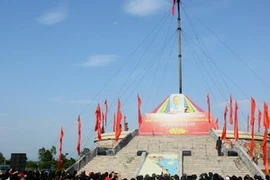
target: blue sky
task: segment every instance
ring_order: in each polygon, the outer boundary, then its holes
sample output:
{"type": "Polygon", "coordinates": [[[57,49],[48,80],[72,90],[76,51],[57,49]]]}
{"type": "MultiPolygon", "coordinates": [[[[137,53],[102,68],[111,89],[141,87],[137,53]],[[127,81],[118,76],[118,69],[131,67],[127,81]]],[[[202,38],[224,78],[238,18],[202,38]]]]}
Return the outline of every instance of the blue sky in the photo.
{"type": "MultiPolygon", "coordinates": [[[[38,148],[44,147],[49,148],[53,145],[58,146],[57,138],[62,125],[65,132],[63,151],[75,157],[76,135],[76,117],[82,112],[81,116],[83,129],[83,146],[91,147],[93,142],[94,114],[94,108],[98,102],[103,103],[104,99],[108,99],[109,105],[109,120],[116,109],[116,98],[120,97],[123,103],[122,112],[126,115],[131,129],[137,128],[136,98],[138,92],[143,100],[143,113],[149,112],[170,94],[178,92],[177,60],[176,25],[176,17],[170,16],[171,0],[122,0],[105,2],[96,0],[90,1],[83,0],[79,2],[70,0],[66,1],[12,1],[2,0],[0,5],[0,131],[2,135],[0,141],[0,151],[9,159],[12,152],[26,152],[29,159],[37,159],[38,148]],[[156,25],[158,26],[143,43],[137,51],[133,53],[143,40],[156,25]],[[146,72],[145,68],[148,62],[153,62],[145,76],[139,76],[146,72]],[[161,55],[157,55],[166,43],[161,55]]],[[[224,106],[230,94],[239,101],[240,110],[241,128],[246,129],[245,117],[249,111],[249,97],[254,96],[260,108],[263,101],[270,102],[269,92],[270,80],[270,65],[269,54],[270,46],[269,1],[263,0],[258,2],[239,0],[216,1],[212,0],[198,1],[183,0],[182,19],[183,70],[184,76],[183,91],[187,95],[201,107],[206,109],[206,93],[210,92],[212,103],[213,115],[222,119],[224,106]],[[216,65],[206,59],[205,52],[210,54],[211,59],[216,65]],[[228,50],[227,45],[241,60],[228,50]],[[225,75],[220,76],[220,68],[225,75]],[[204,45],[198,44],[199,39],[204,45]],[[198,17],[207,27],[196,18],[198,17]],[[203,46],[206,50],[200,51],[203,46]],[[258,75],[264,83],[259,80],[258,75]]],[[[112,130],[110,124],[108,131],[112,130]]]]}

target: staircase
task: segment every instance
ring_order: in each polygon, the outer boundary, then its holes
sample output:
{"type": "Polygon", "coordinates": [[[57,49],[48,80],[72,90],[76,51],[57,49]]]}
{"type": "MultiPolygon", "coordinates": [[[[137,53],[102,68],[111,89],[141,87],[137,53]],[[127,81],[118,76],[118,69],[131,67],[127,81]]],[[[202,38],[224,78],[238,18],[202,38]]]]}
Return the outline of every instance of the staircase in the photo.
{"type": "Polygon", "coordinates": [[[225,156],[217,156],[217,152],[215,148],[215,140],[210,137],[211,136],[208,136],[204,137],[196,137],[192,138],[193,143],[197,146],[193,146],[190,150],[192,151],[192,156],[184,156],[183,159],[183,173],[186,173],[188,175],[196,174],[199,177],[200,174],[210,172],[217,173],[223,177],[235,175],[236,176],[242,176],[242,177],[248,174],[253,175],[246,165],[244,163],[239,157],[225,156]]]}
{"type": "Polygon", "coordinates": [[[216,140],[209,136],[142,136],[138,138],[138,147],[142,146],[144,148],[138,148],[141,150],[143,149],[150,153],[176,153],[180,154],[184,150],[189,150],[192,152],[192,156],[183,156],[183,173],[190,175],[195,174],[199,177],[200,174],[210,172],[217,173],[223,177],[227,175],[245,176],[246,174],[253,175],[253,174],[239,157],[233,157],[223,156],[219,157],[215,148],[216,140]]]}
{"type": "Polygon", "coordinates": [[[226,177],[226,175],[232,176],[232,175],[245,177],[243,176],[248,175],[246,174],[252,175],[251,173],[246,166],[241,160],[240,158],[236,157],[228,157],[224,156],[220,157],[209,157],[211,156],[206,157],[186,156],[188,157],[184,157],[184,171],[182,171],[188,175],[196,174],[199,177],[200,174],[210,172],[217,173],[223,177],[226,177]]]}
{"type": "Polygon", "coordinates": [[[92,160],[84,167],[80,171],[85,171],[86,173],[93,172],[109,172],[113,171],[116,172],[121,173],[122,178],[126,178],[129,179],[133,177],[137,169],[140,168],[141,157],[137,155],[137,151],[141,150],[145,150],[149,153],[175,153],[180,154],[184,150],[191,150],[193,156],[184,156],[183,163],[183,173],[190,175],[195,174],[198,176],[202,173],[206,173],[210,172],[217,173],[223,176],[230,175],[243,176],[247,174],[253,175],[239,157],[229,157],[225,156],[219,157],[215,148],[215,141],[212,137],[208,136],[135,136],[129,143],[129,144],[122,149],[114,156],[97,156],[92,160]]]}
{"type": "Polygon", "coordinates": [[[139,166],[141,160],[141,156],[137,156],[137,150],[136,146],[138,139],[139,141],[138,136],[134,137],[132,141],[126,146],[122,149],[114,156],[97,156],[92,160],[84,167],[79,171],[79,173],[83,171],[85,171],[87,175],[90,172],[99,172],[103,173],[105,172],[109,172],[109,173],[113,171],[116,172],[121,173],[121,177],[130,179],[133,177],[136,170],[139,166]]]}

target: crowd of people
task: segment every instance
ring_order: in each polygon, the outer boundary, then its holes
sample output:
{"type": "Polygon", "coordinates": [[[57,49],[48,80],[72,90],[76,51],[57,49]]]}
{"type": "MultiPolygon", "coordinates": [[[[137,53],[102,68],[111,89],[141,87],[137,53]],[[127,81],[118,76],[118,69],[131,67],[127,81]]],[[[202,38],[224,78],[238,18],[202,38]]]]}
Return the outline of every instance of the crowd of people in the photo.
{"type": "MultiPolygon", "coordinates": [[[[128,180],[124,177],[122,177],[120,173],[113,172],[109,173],[108,172],[102,173],[96,173],[92,172],[87,174],[83,172],[78,175],[76,171],[71,174],[64,171],[39,171],[35,172],[31,171],[20,172],[10,169],[4,173],[0,172],[0,180],[128,180]]],[[[208,172],[210,173],[204,173],[197,177],[197,175],[188,175],[184,174],[180,177],[177,175],[170,176],[172,175],[162,173],[158,175],[156,174],[141,176],[143,175],[139,175],[135,178],[130,179],[132,180],[198,180],[253,180],[264,180],[262,179],[270,180],[269,176],[267,174],[264,178],[256,175],[252,177],[248,175],[241,177],[237,177],[233,175],[224,177],[221,176],[216,173],[208,172]]]]}

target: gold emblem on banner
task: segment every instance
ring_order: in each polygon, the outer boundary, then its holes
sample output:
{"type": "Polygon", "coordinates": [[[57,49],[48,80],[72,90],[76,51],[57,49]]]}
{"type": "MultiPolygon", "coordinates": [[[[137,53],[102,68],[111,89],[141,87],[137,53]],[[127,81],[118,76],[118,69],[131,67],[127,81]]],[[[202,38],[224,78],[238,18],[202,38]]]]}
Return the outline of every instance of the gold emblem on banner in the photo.
{"type": "Polygon", "coordinates": [[[172,128],[168,130],[168,133],[173,135],[177,135],[186,134],[188,131],[182,128],[172,128]]]}

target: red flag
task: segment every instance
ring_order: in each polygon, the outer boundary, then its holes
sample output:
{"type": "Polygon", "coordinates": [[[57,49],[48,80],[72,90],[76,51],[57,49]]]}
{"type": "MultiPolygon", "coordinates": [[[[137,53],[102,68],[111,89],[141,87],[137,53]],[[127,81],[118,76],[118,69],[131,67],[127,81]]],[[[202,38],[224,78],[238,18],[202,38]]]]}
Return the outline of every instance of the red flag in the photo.
{"type": "Polygon", "coordinates": [[[226,134],[227,120],[227,114],[228,110],[227,106],[225,106],[224,115],[224,124],[221,138],[223,140],[227,139],[226,138],[226,134]]]}
{"type": "Polygon", "coordinates": [[[227,124],[227,115],[228,109],[226,104],[224,111],[224,120],[227,124]]]}
{"type": "Polygon", "coordinates": [[[255,115],[256,103],[254,99],[252,97],[251,100],[251,108],[250,121],[250,125],[253,126],[254,126],[255,119],[255,115]]]}
{"type": "Polygon", "coordinates": [[[233,104],[232,100],[233,102],[232,97],[230,94],[230,104],[229,102],[230,108],[230,124],[233,124],[233,107],[232,102],[233,104]]]}
{"type": "Polygon", "coordinates": [[[175,8],[176,0],[173,0],[173,4],[171,10],[172,15],[176,14],[175,13],[175,8]]]}
{"type": "Polygon", "coordinates": [[[210,100],[209,93],[207,94],[207,98],[208,112],[208,121],[210,124],[210,119],[211,119],[210,115],[211,113],[210,100]]]}
{"type": "Polygon", "coordinates": [[[253,156],[255,147],[254,134],[254,128],[256,127],[252,126],[251,129],[251,135],[252,137],[250,149],[250,154],[249,154],[252,158],[253,156]]]}
{"type": "Polygon", "coordinates": [[[219,122],[218,117],[215,122],[216,126],[216,129],[219,129],[219,122]]]}
{"type": "Polygon", "coordinates": [[[235,119],[234,124],[234,137],[237,142],[239,138],[239,134],[238,129],[239,131],[238,126],[238,104],[236,100],[235,105],[235,114],[234,121],[235,119]]]}
{"type": "Polygon", "coordinates": [[[58,166],[58,170],[61,170],[62,168],[62,142],[64,134],[64,133],[62,126],[60,131],[59,146],[59,151],[58,166]]]}
{"type": "Polygon", "coordinates": [[[118,105],[117,110],[116,125],[115,136],[115,140],[117,143],[121,134],[121,121],[122,117],[121,108],[121,103],[119,97],[118,99],[118,105]]]}
{"type": "Polygon", "coordinates": [[[80,117],[79,115],[77,120],[78,124],[78,137],[76,151],[77,149],[77,154],[80,155],[80,151],[81,141],[81,122],[80,117]]]}
{"type": "Polygon", "coordinates": [[[262,143],[263,159],[263,163],[265,167],[265,171],[267,175],[269,173],[268,170],[268,147],[267,143],[268,137],[268,131],[267,127],[265,127],[263,140],[262,143]]]}
{"type": "Polygon", "coordinates": [[[264,127],[265,127],[263,140],[262,143],[263,158],[266,174],[268,174],[268,147],[267,143],[268,139],[268,133],[269,121],[268,108],[268,104],[264,102],[264,127]]]}
{"type": "Polygon", "coordinates": [[[113,132],[115,132],[116,128],[115,129],[116,125],[116,115],[114,113],[113,120],[113,132]]]}
{"type": "Polygon", "coordinates": [[[103,112],[101,110],[101,123],[100,121],[101,127],[101,134],[105,133],[105,116],[103,112]]]}
{"type": "Polygon", "coordinates": [[[102,113],[102,129],[104,129],[105,123],[105,116],[103,112],[102,113]]]}
{"type": "Polygon", "coordinates": [[[139,127],[141,125],[142,121],[142,117],[141,110],[140,110],[142,102],[139,96],[140,95],[137,95],[138,105],[138,121],[139,127]]]}
{"type": "Polygon", "coordinates": [[[247,132],[249,132],[250,128],[250,118],[248,114],[247,116],[247,132]]]}
{"type": "Polygon", "coordinates": [[[267,128],[269,128],[269,121],[268,108],[268,104],[264,102],[264,126],[267,128]]]}
{"type": "Polygon", "coordinates": [[[105,126],[107,126],[107,121],[108,109],[108,105],[107,100],[104,101],[105,109],[105,126]]]}
{"type": "Polygon", "coordinates": [[[260,110],[258,110],[258,132],[260,132],[261,124],[261,120],[262,114],[260,110]]]}
{"type": "Polygon", "coordinates": [[[95,132],[96,130],[97,132],[98,141],[99,140],[101,140],[101,126],[100,128],[101,122],[101,112],[100,105],[98,104],[95,112],[96,120],[95,132]]]}
{"type": "Polygon", "coordinates": [[[98,121],[102,120],[98,118],[98,116],[101,112],[100,105],[98,104],[96,108],[95,114],[96,120],[95,127],[95,131],[99,130],[98,129],[99,124],[100,126],[100,122],[98,121]]]}
{"type": "Polygon", "coordinates": [[[249,156],[250,155],[252,158],[253,156],[255,146],[254,135],[254,129],[255,115],[256,103],[254,99],[252,97],[251,99],[251,112],[250,117],[251,133],[252,138],[251,143],[249,156]]]}

